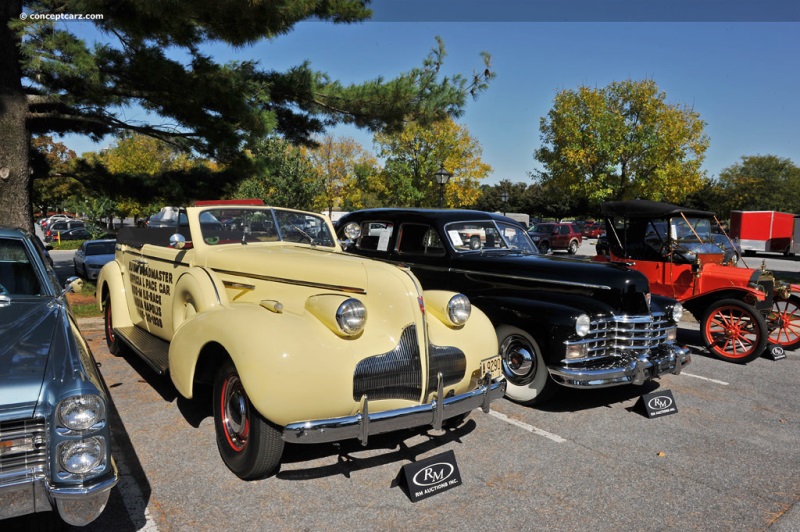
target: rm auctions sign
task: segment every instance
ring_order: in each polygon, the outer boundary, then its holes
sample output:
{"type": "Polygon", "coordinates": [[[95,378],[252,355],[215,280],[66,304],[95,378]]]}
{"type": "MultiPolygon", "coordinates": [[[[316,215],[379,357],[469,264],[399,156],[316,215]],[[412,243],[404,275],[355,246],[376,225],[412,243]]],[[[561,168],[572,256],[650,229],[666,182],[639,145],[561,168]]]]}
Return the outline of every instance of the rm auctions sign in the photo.
{"type": "Polygon", "coordinates": [[[427,498],[462,484],[462,482],[453,450],[403,466],[403,472],[406,480],[409,496],[412,502],[427,498]]]}
{"type": "Polygon", "coordinates": [[[670,390],[662,390],[641,396],[641,400],[645,407],[648,418],[653,418],[677,413],[678,411],[675,400],[670,390]]]}

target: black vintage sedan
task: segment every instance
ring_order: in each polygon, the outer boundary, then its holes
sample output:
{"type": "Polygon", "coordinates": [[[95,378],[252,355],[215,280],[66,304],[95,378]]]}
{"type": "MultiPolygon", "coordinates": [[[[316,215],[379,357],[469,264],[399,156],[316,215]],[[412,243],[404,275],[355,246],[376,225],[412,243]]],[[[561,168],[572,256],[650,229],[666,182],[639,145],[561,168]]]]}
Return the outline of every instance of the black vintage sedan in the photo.
{"type": "Polygon", "coordinates": [[[504,372],[508,382],[506,397],[524,404],[532,404],[547,399],[556,388],[555,383],[574,388],[615,386],[628,383],[640,384],[663,373],[677,373],[690,362],[689,350],[676,344],[677,323],[682,315],[682,305],[673,299],[651,295],[647,279],[640,273],[618,264],[600,264],[583,260],[540,255],[523,228],[511,219],[496,214],[464,210],[370,209],[351,213],[338,220],[337,234],[349,252],[408,265],[426,289],[454,290],[463,293],[490,318],[496,328],[504,372]]]}
{"type": "Polygon", "coordinates": [[[89,348],[81,336],[66,302],[65,293],[81,282],[76,278],[67,279],[67,289],[61,288],[51,266],[45,262],[42,248],[20,230],[0,227],[0,520],[44,511],[74,526],[83,526],[95,519],[103,510],[118,476],[110,451],[109,405],[106,391],[89,348]]]}

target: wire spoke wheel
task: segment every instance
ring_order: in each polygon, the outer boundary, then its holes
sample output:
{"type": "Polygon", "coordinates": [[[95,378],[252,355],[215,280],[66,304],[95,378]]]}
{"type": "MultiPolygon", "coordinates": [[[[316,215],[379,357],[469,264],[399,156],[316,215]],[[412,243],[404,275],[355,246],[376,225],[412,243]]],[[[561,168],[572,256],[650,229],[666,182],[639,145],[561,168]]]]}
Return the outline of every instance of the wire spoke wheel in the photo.
{"type": "Polygon", "coordinates": [[[720,301],[713,305],[706,311],[702,324],[702,335],[707,348],[716,356],[724,360],[736,362],[748,362],[760,356],[767,344],[766,323],[762,315],[756,311],[754,307],[737,300],[730,299],[720,301]]]}
{"type": "Polygon", "coordinates": [[[768,321],[770,329],[769,340],[774,343],[780,345],[786,349],[791,350],[796,349],[800,344],[800,297],[792,295],[788,299],[778,300],[774,301],[771,311],[768,317],[768,321]]]}

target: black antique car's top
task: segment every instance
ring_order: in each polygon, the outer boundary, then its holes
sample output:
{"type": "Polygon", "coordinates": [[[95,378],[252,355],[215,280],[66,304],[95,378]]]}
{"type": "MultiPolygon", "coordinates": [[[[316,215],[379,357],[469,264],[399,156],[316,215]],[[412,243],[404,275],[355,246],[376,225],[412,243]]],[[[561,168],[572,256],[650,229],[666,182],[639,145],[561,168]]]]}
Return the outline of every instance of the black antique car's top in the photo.
{"type": "Polygon", "coordinates": [[[604,213],[608,216],[617,216],[639,218],[661,217],[662,218],[683,214],[687,216],[691,216],[707,218],[713,218],[715,213],[711,212],[691,209],[667,203],[659,202],[648,200],[630,200],[624,201],[607,202],[603,204],[604,213]]]}
{"type": "Polygon", "coordinates": [[[503,294],[528,299],[552,299],[557,292],[560,304],[575,305],[592,314],[640,314],[649,312],[642,294],[649,294],[649,285],[645,276],[618,263],[598,263],[587,260],[548,256],[530,252],[525,249],[536,249],[522,226],[515,221],[499,214],[468,210],[402,209],[367,209],[344,215],[337,224],[337,233],[341,239],[346,239],[345,230],[348,223],[383,222],[401,226],[394,228],[384,249],[369,249],[358,242],[352,242],[347,249],[365,256],[409,264],[425,287],[444,288],[460,291],[477,301],[482,297],[503,294]],[[448,223],[491,221],[504,226],[518,228],[527,240],[520,250],[510,246],[501,248],[455,249],[448,235],[448,223]],[[423,224],[436,227],[445,247],[438,255],[422,252],[406,253],[397,245],[403,231],[402,225],[423,224]]]}

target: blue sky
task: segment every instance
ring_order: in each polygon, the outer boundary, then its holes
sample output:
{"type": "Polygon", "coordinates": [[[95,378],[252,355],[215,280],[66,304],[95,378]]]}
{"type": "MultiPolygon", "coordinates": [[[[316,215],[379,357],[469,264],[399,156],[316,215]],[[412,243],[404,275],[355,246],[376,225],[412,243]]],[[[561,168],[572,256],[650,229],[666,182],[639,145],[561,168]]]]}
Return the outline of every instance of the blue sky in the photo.
{"type": "MultiPolygon", "coordinates": [[[[445,63],[446,72],[468,74],[483,67],[479,53],[484,50],[492,54],[492,69],[498,75],[478,101],[469,101],[465,115],[459,120],[483,146],[483,160],[494,168],[486,183],[493,184],[503,180],[530,182],[527,173],[539,168],[532,154],[540,145],[539,120],[551,109],[555,92],[584,85],[602,87],[614,81],[653,79],[666,94],[667,103],[690,105],[706,123],[710,144],[703,167],[711,178],[746,155],[776,155],[800,162],[800,8],[790,12],[764,10],[740,16],[683,12],[690,21],[664,22],[670,17],[658,15],[642,22],[605,22],[592,15],[589,22],[548,22],[525,11],[506,10],[501,18],[524,22],[484,22],[466,7],[454,22],[438,10],[425,17],[413,10],[396,13],[383,10],[384,0],[373,4],[377,19],[390,21],[343,25],[314,22],[301,23],[290,33],[272,41],[236,50],[217,45],[207,49],[219,61],[257,59],[265,69],[283,70],[308,59],[314,68],[346,83],[393,76],[419,65],[441,35],[448,53],[445,63]],[[788,20],[792,22],[754,22],[749,19],[788,20]],[[740,21],[712,21],[728,18],[740,21]]],[[[371,135],[351,128],[336,128],[333,134],[350,136],[372,150],[371,135]]],[[[81,138],[69,137],[66,143],[79,153],[103,147],[81,138]]],[[[731,5],[748,2],[731,0],[731,5]]]]}

